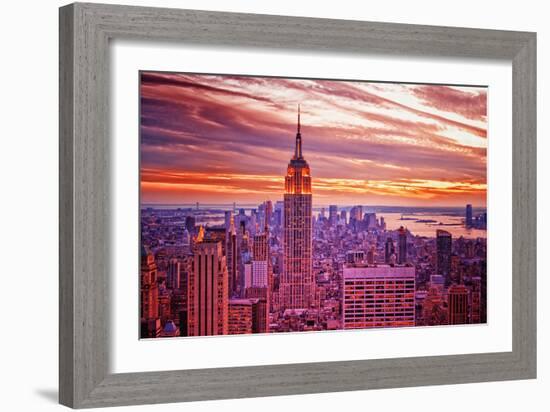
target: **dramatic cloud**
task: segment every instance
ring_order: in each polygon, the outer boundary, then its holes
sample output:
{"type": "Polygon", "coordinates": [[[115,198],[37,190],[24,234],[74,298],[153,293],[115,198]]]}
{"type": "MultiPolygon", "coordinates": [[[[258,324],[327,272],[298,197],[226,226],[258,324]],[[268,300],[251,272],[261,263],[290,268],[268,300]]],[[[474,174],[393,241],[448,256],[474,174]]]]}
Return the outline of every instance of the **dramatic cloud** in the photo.
{"type": "Polygon", "coordinates": [[[144,203],[241,202],[256,202],[281,199],[287,163],[293,152],[297,105],[301,104],[304,154],[312,169],[314,200],[316,204],[457,205],[468,202],[485,206],[487,129],[485,88],[395,84],[314,80],[143,72],[141,76],[140,94],[141,98],[141,179],[142,199],[144,203]]]}

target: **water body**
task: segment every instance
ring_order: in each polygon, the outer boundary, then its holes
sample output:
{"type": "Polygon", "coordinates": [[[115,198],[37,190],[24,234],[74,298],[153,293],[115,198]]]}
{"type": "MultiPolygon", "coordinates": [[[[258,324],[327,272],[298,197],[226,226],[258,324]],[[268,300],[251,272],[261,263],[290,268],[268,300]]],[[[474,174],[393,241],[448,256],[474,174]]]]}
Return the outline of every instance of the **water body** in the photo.
{"type": "Polygon", "coordinates": [[[485,230],[464,227],[463,222],[464,218],[460,216],[455,216],[444,214],[431,214],[425,213],[411,214],[389,213],[377,213],[377,217],[383,216],[386,223],[387,230],[397,230],[400,226],[404,226],[414,235],[432,237],[436,237],[436,230],[441,229],[445,230],[451,233],[454,239],[462,236],[466,238],[476,238],[480,237],[487,238],[487,231],[485,230]]]}
{"type": "MultiPolygon", "coordinates": [[[[436,229],[442,229],[451,233],[455,239],[461,236],[468,238],[487,238],[487,230],[464,227],[464,208],[456,207],[429,208],[425,207],[416,207],[363,206],[363,212],[375,212],[377,218],[384,217],[388,230],[396,230],[401,226],[406,227],[413,235],[429,237],[436,237],[436,229]]],[[[198,208],[196,204],[166,205],[153,205],[143,204],[142,208],[149,207],[166,211],[179,209],[188,210],[194,214],[198,224],[211,226],[222,225],[224,221],[224,211],[233,210],[233,204],[205,204],[199,203],[198,208]]],[[[243,204],[235,203],[235,210],[244,209],[248,215],[251,209],[258,208],[256,204],[243,204]]],[[[328,216],[328,207],[314,206],[313,213],[316,217],[324,207],[326,216],[328,216]]],[[[485,212],[486,208],[474,208],[474,215],[485,212]]],[[[346,210],[349,217],[350,206],[341,206],[338,211],[346,210]]]]}

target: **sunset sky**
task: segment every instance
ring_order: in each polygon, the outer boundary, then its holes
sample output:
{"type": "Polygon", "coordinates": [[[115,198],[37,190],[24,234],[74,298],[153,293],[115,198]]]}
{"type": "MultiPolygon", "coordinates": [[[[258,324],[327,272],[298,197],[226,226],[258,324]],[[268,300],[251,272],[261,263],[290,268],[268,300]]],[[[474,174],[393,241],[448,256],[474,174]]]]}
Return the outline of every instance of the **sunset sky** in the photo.
{"type": "Polygon", "coordinates": [[[303,153],[311,168],[314,205],[365,205],[440,206],[486,205],[487,88],[292,79],[141,72],[141,194],[143,203],[171,204],[200,202],[213,203],[259,203],[265,200],[282,200],[286,168],[294,150],[298,103],[301,107],[303,153]]]}

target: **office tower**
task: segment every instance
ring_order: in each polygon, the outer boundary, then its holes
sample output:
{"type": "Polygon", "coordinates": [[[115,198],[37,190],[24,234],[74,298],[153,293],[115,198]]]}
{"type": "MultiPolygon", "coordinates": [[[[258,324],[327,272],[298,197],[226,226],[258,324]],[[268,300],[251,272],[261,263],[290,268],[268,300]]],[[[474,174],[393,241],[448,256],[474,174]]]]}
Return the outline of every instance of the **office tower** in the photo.
{"type": "Polygon", "coordinates": [[[482,305],[481,298],[481,277],[473,277],[472,280],[471,303],[470,314],[470,322],[474,324],[481,323],[481,309],[482,305]]]}
{"type": "Polygon", "coordinates": [[[452,236],[449,232],[442,230],[436,230],[436,242],[437,258],[436,262],[437,270],[437,274],[442,275],[445,279],[447,287],[450,283],[451,269],[452,243],[452,236]]]}
{"type": "MultiPolygon", "coordinates": [[[[243,264],[243,274],[242,287],[245,292],[247,288],[248,288],[252,287],[253,275],[252,267],[252,263],[251,262],[247,262],[243,264]]],[[[239,294],[242,295],[242,293],[239,294]]]]}
{"type": "Polygon", "coordinates": [[[245,298],[251,300],[253,303],[253,333],[265,333],[269,332],[269,313],[270,301],[272,297],[272,293],[270,292],[270,288],[260,287],[251,287],[245,290],[245,298]]]}
{"type": "Polygon", "coordinates": [[[194,216],[187,216],[185,220],[185,226],[188,232],[190,233],[194,233],[196,221],[194,216]]]}
{"type": "Polygon", "coordinates": [[[351,208],[350,213],[349,223],[353,230],[357,231],[358,230],[359,230],[363,214],[362,210],[362,206],[358,205],[351,208]]]}
{"type": "Polygon", "coordinates": [[[252,303],[252,314],[253,322],[252,327],[253,333],[269,333],[269,304],[267,298],[254,298],[256,299],[251,299],[252,303]]]}
{"type": "Polygon", "coordinates": [[[159,317],[163,325],[168,319],[173,319],[171,309],[171,296],[166,288],[162,288],[159,290],[158,307],[159,317]]]}
{"type": "Polygon", "coordinates": [[[398,231],[398,263],[401,264],[405,264],[407,261],[407,236],[406,229],[402,226],[401,226],[398,231]]]}
{"type": "Polygon", "coordinates": [[[465,219],[465,223],[466,227],[472,227],[473,223],[473,213],[472,206],[471,204],[467,204],[466,207],[465,219]]]}
{"type": "Polygon", "coordinates": [[[231,299],[229,302],[229,314],[228,318],[229,326],[229,334],[267,333],[269,331],[268,324],[268,317],[267,306],[265,298],[245,298],[243,299],[231,299]]]}
{"type": "Polygon", "coordinates": [[[227,231],[226,236],[226,256],[228,271],[228,288],[230,296],[232,297],[237,295],[239,290],[238,263],[238,257],[239,251],[237,237],[234,222],[234,217],[231,215],[228,228],[226,227],[227,231]]]}
{"type": "Polygon", "coordinates": [[[252,302],[248,299],[229,299],[228,322],[228,334],[248,334],[252,333],[253,320],[252,309],[252,302]]]}
{"type": "Polygon", "coordinates": [[[336,225],[338,221],[338,210],[337,205],[329,205],[329,222],[331,226],[336,226],[336,225]]]}
{"type": "Polygon", "coordinates": [[[172,291],[171,300],[171,312],[173,317],[171,318],[178,327],[180,332],[180,336],[185,336],[187,333],[187,291],[185,286],[185,289],[176,289],[172,291]],[[184,325],[185,329],[181,329],[184,325]]]}
{"type": "Polygon", "coordinates": [[[444,325],[448,323],[448,314],[444,304],[444,299],[442,293],[442,286],[432,286],[429,288],[428,293],[423,302],[422,306],[421,321],[421,325],[427,326],[444,325]]]}
{"type": "Polygon", "coordinates": [[[140,336],[143,338],[154,338],[159,336],[161,331],[161,327],[158,309],[158,299],[157,268],[154,256],[146,247],[142,245],[141,250],[141,277],[140,288],[141,302],[140,309],[141,327],[140,336]]]}
{"type": "Polygon", "coordinates": [[[468,289],[463,285],[452,285],[448,291],[448,316],[449,324],[464,324],[468,323],[468,289]]]}
{"type": "Polygon", "coordinates": [[[391,257],[395,255],[395,248],[393,240],[390,236],[386,239],[385,248],[385,263],[389,265],[392,259],[393,258],[391,257]]]}
{"type": "Polygon", "coordinates": [[[342,324],[344,329],[411,326],[415,326],[415,268],[410,266],[397,266],[381,265],[377,266],[355,265],[345,265],[343,272],[343,281],[342,324]]]}
{"type": "Polygon", "coordinates": [[[188,276],[188,336],[226,335],[228,331],[228,275],[225,256],[223,255],[221,242],[206,240],[196,244],[194,254],[193,269],[188,276]]]}
{"type": "Polygon", "coordinates": [[[365,213],[363,217],[364,227],[367,229],[377,228],[377,221],[376,214],[374,213],[365,213]]]}
{"type": "Polygon", "coordinates": [[[167,273],[167,285],[166,285],[168,289],[176,289],[180,288],[180,263],[178,259],[174,258],[169,261],[167,273]]]}
{"type": "Polygon", "coordinates": [[[270,263],[268,243],[268,234],[265,232],[254,236],[252,251],[252,286],[259,287],[268,287],[271,267],[270,263]]]}
{"type": "Polygon", "coordinates": [[[284,232],[283,236],[284,258],[284,267],[280,282],[280,305],[282,309],[308,308],[314,300],[314,281],[312,273],[312,198],[310,168],[302,154],[302,139],[300,129],[300,113],[298,110],[298,122],[294,155],[288,165],[285,181],[284,206],[284,232]]]}
{"type": "Polygon", "coordinates": [[[382,217],[384,216],[380,217],[380,225],[379,225],[381,230],[386,230],[386,225],[384,217],[382,217]]]}
{"type": "Polygon", "coordinates": [[[343,225],[345,226],[347,223],[347,214],[346,210],[342,210],[340,214],[340,219],[343,225]]]}
{"type": "Polygon", "coordinates": [[[153,255],[146,247],[142,245],[141,250],[141,317],[147,319],[153,319],[158,317],[158,295],[157,272],[157,267],[155,263],[155,259],[153,255]]]}

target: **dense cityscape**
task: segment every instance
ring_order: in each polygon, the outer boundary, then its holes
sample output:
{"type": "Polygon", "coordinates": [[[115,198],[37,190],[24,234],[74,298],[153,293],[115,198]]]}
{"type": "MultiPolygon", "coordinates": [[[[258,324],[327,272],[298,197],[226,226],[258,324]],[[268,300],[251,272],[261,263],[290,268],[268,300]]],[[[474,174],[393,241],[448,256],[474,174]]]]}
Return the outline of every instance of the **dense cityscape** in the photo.
{"type": "Polygon", "coordinates": [[[303,152],[299,111],[294,151],[287,166],[285,180],[278,199],[269,199],[254,205],[242,203],[224,204],[141,205],[140,338],[146,338],[288,332],[487,323],[486,233],[487,221],[486,209],[469,204],[459,208],[405,208],[339,204],[315,205],[312,184],[316,170],[311,170],[303,152]]]}

